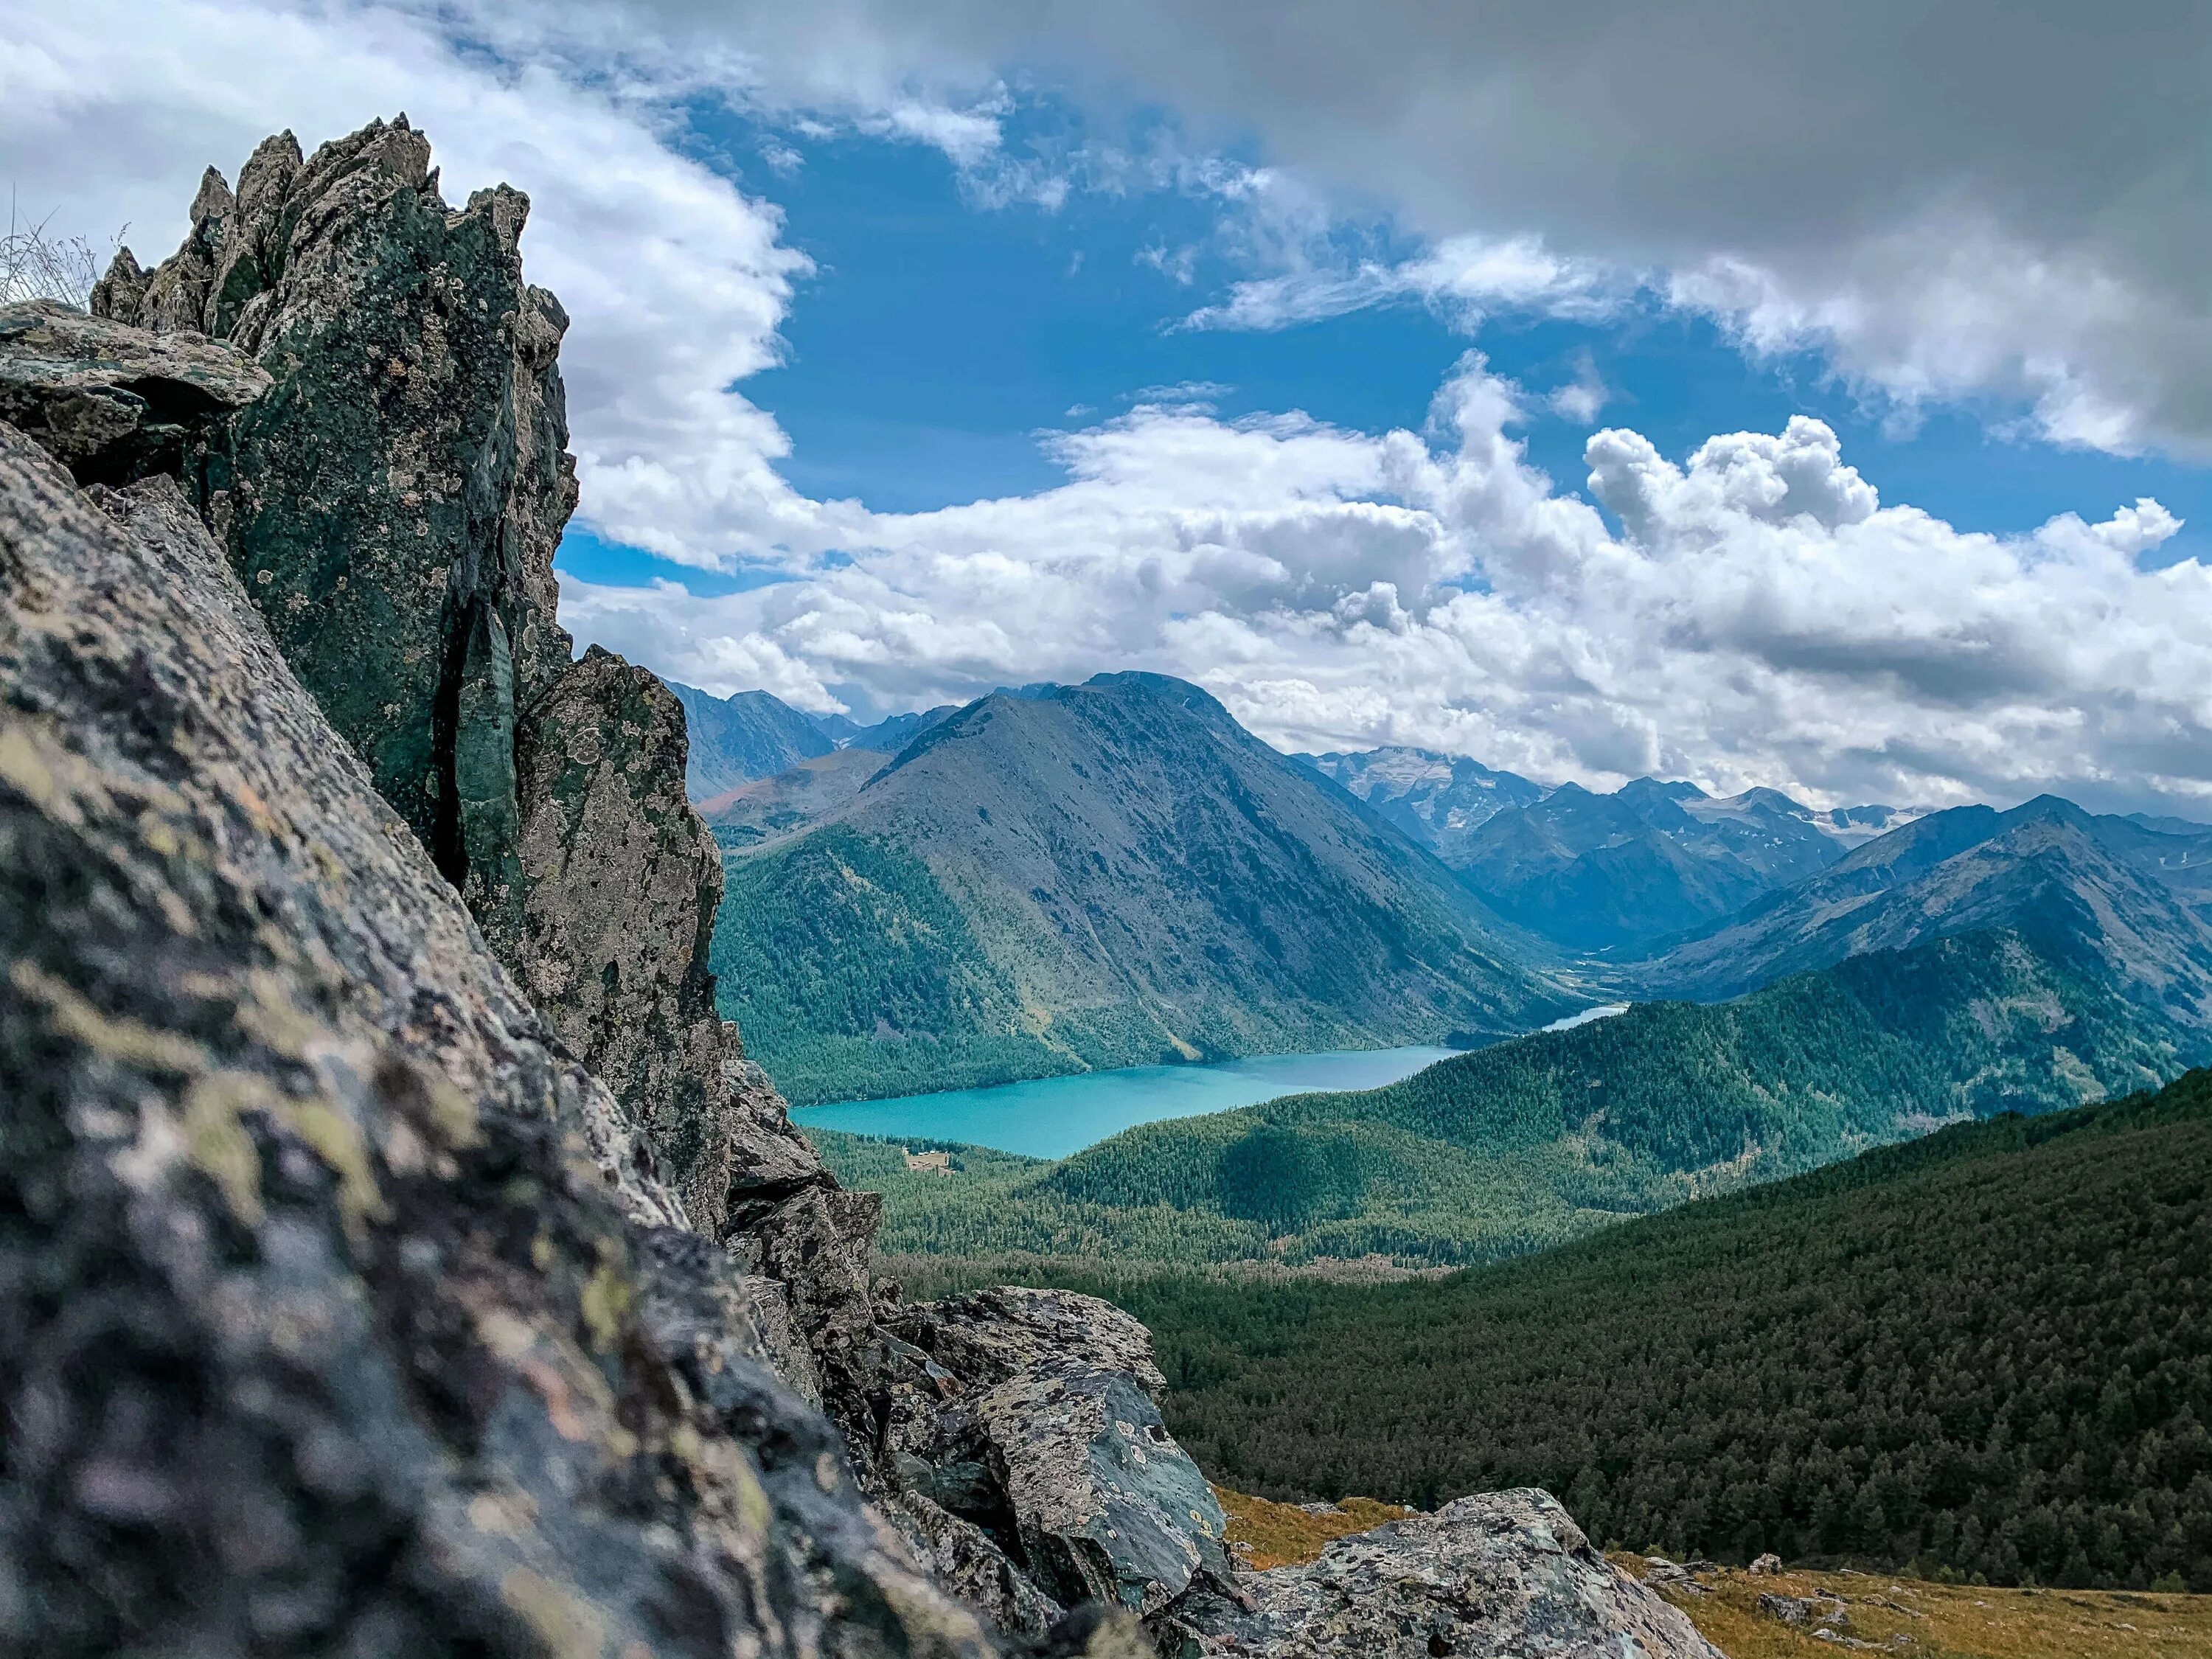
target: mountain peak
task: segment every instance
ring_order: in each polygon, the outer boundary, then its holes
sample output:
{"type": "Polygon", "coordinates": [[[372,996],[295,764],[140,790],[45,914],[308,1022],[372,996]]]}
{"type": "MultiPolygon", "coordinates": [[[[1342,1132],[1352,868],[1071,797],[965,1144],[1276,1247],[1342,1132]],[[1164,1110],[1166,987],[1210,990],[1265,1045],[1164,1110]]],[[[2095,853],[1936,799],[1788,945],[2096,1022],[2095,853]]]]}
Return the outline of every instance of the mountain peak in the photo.
{"type": "Polygon", "coordinates": [[[1036,700],[998,693],[967,706],[918,738],[832,811],[773,839],[725,840],[726,889],[714,946],[726,1012],[743,1021],[749,1050],[802,1101],[963,1087],[1081,1068],[1438,1040],[1452,1033],[1519,1030],[1564,1000],[1541,973],[1514,964],[1496,919],[1431,854],[1341,789],[1243,732],[1216,700],[1188,683],[1155,674],[1109,674],[1036,700]],[[807,948],[792,948],[792,917],[803,917],[807,948]]]}
{"type": "Polygon", "coordinates": [[[1616,793],[1624,799],[1658,798],[1675,802],[1710,799],[1705,790],[1686,781],[1662,781],[1647,775],[1637,778],[1626,784],[1616,793]]]}

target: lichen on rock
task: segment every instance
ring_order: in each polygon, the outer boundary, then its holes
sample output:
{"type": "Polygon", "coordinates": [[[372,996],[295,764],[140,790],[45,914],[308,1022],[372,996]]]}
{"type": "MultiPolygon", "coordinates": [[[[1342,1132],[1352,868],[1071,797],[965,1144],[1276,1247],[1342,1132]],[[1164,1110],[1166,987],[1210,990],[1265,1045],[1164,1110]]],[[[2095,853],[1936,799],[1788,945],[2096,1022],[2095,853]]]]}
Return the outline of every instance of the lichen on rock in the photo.
{"type": "Polygon", "coordinates": [[[0,1640],[14,1652],[279,1651],[984,1656],[997,1648],[975,1616],[933,1588],[856,1492],[830,1425],[776,1379],[720,1252],[664,1249],[682,1217],[613,1097],[562,1047],[488,953],[458,900],[303,690],[173,482],[150,479],[94,505],[26,440],[0,426],[0,1393],[12,1430],[0,1504],[0,1640]]]}
{"type": "Polygon", "coordinates": [[[205,477],[210,449],[225,444],[229,418],[268,391],[270,377],[235,348],[194,336],[156,334],[100,320],[53,301],[29,301],[0,309],[0,417],[35,439],[82,483],[120,484],[165,473],[196,485],[205,477]]]}

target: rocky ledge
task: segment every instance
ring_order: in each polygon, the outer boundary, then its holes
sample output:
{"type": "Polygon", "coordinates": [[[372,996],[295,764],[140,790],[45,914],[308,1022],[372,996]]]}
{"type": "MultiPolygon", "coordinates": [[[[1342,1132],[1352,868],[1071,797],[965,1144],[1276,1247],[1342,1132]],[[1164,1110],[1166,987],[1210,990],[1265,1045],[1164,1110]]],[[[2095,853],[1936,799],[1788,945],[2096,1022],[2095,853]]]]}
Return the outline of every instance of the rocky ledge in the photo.
{"type": "Polygon", "coordinates": [[[1553,1498],[1539,1490],[1518,1490],[1473,1497],[1329,1544],[1316,1561],[1244,1579],[1245,1601],[1202,1595],[1188,1601],[1176,1620],[1180,1659],[1220,1655],[1263,1655],[1277,1659],[1724,1659],[1679,1611],[1603,1559],[1553,1498]]]}
{"type": "Polygon", "coordinates": [[[526,198],[502,186],[447,206],[422,137],[400,117],[303,155],[289,133],[261,144],[232,186],[210,168],[183,246],[150,273],[124,251],[82,313],[46,304],[0,309],[0,1400],[12,1430],[0,1491],[0,1641],[9,1651],[641,1656],[1340,1655],[1425,1652],[1705,1656],[1646,1591],[1607,1567],[1540,1493],[1470,1500],[1339,1546],[1312,1567],[1254,1578],[1231,1560],[1212,1491],[1165,1425],[1149,1334],[1095,1298],[1011,1288],[915,1307],[870,1277],[877,1200],[837,1187],[716,1007],[705,946],[722,884],[711,840],[685,800],[683,710],[653,676],[598,649],[575,659],[555,616],[550,554],[576,497],[556,357],[566,315],[520,274],[526,198]]]}

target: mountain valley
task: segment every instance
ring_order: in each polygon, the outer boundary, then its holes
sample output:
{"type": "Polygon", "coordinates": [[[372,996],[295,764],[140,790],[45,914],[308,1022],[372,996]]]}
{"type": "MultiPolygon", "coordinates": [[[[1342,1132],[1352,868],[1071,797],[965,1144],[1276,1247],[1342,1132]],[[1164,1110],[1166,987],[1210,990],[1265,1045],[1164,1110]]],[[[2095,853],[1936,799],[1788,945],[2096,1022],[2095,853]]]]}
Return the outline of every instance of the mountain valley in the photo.
{"type": "Polygon", "coordinates": [[[1547,971],[1546,952],[1493,917],[1432,855],[1247,732],[1198,688],[1159,677],[1129,674],[975,702],[933,726],[864,779],[852,763],[819,757],[798,778],[751,786],[714,808],[728,884],[713,942],[724,1008],[794,1103],[897,1094],[1168,1060],[1446,1041],[1468,1045],[1532,1029],[1579,1006],[1577,995],[1547,971]],[[818,817],[793,799],[826,800],[860,781],[818,817]]]}
{"type": "Polygon", "coordinates": [[[1476,1262],[1524,1253],[1702,1195],[1782,1177],[1957,1121],[2065,1108],[2160,1083],[2212,1057],[2212,1032],[2112,975],[2093,937],[2053,930],[1960,935],[1784,979],[1728,1004],[1644,1003],[1615,1018],[1516,1039],[1433,1065],[1400,1083],[1358,1093],[1297,1095],[1232,1112],[1143,1124],[1054,1164],[952,1146],[949,1167],[912,1173],[896,1146],[811,1130],[840,1179],[885,1193],[887,1249],[957,1256],[1025,1253],[1162,1261],[1310,1261],[1381,1256],[1405,1267],[1476,1262]]]}
{"type": "MultiPolygon", "coordinates": [[[[2040,1116],[1963,1124],[1788,1181],[1698,1201],[1531,1257],[1447,1277],[1368,1284],[1269,1273],[1204,1275],[1156,1266],[1024,1258],[1024,1277],[1110,1294],[1159,1334],[1175,1429],[1228,1486],[1286,1500],[1377,1494],[1419,1504],[1461,1489],[1533,1483],[1562,1492],[1597,1540],[1742,1565],[1771,1550],[1792,1563],[1993,1583],[2170,1590],[2212,1589],[2212,1326],[2205,1317],[2212,1199],[2212,1073],[2195,1072],[2158,1093],[2040,1116]]],[[[1015,1263],[908,1258],[898,1265],[916,1288],[935,1291],[1013,1269],[1015,1263]]]]}

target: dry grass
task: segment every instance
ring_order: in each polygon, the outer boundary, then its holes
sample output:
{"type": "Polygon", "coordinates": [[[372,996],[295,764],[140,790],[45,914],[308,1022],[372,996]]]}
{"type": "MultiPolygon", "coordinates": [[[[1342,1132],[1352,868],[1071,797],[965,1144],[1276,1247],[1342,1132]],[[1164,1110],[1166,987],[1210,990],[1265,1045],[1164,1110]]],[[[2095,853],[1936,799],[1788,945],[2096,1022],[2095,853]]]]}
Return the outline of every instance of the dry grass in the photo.
{"type": "MultiPolygon", "coordinates": [[[[2148,1593],[2004,1589],[1946,1585],[1890,1577],[1797,1572],[1757,1577],[1724,1568],[1702,1577],[1705,1594],[1672,1585],[1659,1588],[1729,1659],[1835,1659],[1838,1654],[1878,1650],[1921,1659],[2212,1659],[2212,1595],[2148,1593]],[[1760,1595],[1842,1601],[1846,1617],[1835,1632],[1845,1640],[1824,1639],[1757,1611],[1760,1595]]],[[[1410,1512],[1403,1507],[1357,1498],[1317,1511],[1215,1488],[1229,1519],[1227,1539],[1259,1570],[1312,1560],[1332,1539],[1376,1527],[1410,1512]]],[[[1623,1554],[1611,1559],[1639,1577],[1646,1567],[1642,1557],[1623,1554]]]]}
{"type": "MultiPolygon", "coordinates": [[[[1880,1576],[1796,1572],[1759,1577],[1726,1569],[1704,1576],[1711,1592],[1701,1595],[1673,1584],[1659,1592],[1688,1613],[1704,1635],[1731,1659],[1804,1659],[1858,1650],[1760,1613],[1756,1605],[1761,1594],[1838,1600],[1846,1607],[1838,1634],[1876,1649],[1924,1659],[2212,1659],[2212,1596],[2149,1593],[2006,1589],[1948,1585],[1880,1576]]],[[[1643,1559],[1622,1554],[1613,1560],[1640,1576],[1643,1559]]]]}
{"type": "Polygon", "coordinates": [[[1250,1497],[1217,1486],[1213,1489],[1229,1519],[1226,1540],[1249,1565],[1261,1570],[1313,1560],[1330,1540],[1373,1528],[1413,1512],[1405,1507],[1354,1497],[1330,1508],[1312,1510],[1250,1497]]]}

